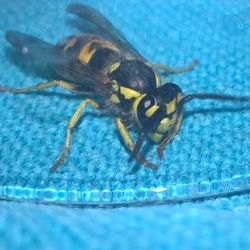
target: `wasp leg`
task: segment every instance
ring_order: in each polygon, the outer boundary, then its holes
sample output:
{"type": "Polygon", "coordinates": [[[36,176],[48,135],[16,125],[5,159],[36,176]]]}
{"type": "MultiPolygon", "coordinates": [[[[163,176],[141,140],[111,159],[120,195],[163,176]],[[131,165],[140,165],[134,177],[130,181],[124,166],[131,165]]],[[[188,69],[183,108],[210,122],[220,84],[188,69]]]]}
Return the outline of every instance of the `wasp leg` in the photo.
{"type": "Polygon", "coordinates": [[[15,93],[21,93],[30,92],[36,90],[41,90],[47,88],[53,87],[54,86],[58,86],[67,89],[72,90],[72,84],[68,82],[60,80],[54,80],[52,81],[51,81],[43,83],[39,83],[35,85],[28,87],[21,88],[19,89],[4,87],[0,86],[0,91],[15,93]]]}
{"type": "Polygon", "coordinates": [[[181,73],[186,72],[191,70],[199,63],[198,60],[195,60],[190,64],[181,68],[173,68],[166,65],[160,64],[154,64],[153,66],[159,69],[166,71],[166,73],[181,73]]]}
{"type": "MultiPolygon", "coordinates": [[[[130,151],[133,151],[134,145],[134,144],[130,135],[126,127],[123,123],[120,118],[116,118],[115,121],[121,135],[126,145],[130,151]]],[[[148,168],[155,170],[159,169],[158,168],[156,165],[151,163],[144,159],[142,155],[139,153],[137,157],[137,160],[143,165],[148,168]]]]}
{"type": "Polygon", "coordinates": [[[164,158],[163,153],[164,148],[166,147],[168,143],[172,140],[179,131],[181,126],[183,116],[182,114],[178,116],[177,121],[173,129],[167,136],[160,144],[157,149],[158,156],[161,160],[162,159],[164,158]]]}
{"type": "Polygon", "coordinates": [[[89,104],[94,108],[97,109],[99,108],[99,104],[94,101],[90,99],[86,99],[81,103],[73,115],[71,119],[68,124],[67,129],[67,133],[64,148],[62,153],[60,157],[56,162],[51,168],[52,173],[53,172],[57,170],[59,166],[63,163],[67,156],[70,148],[71,138],[71,132],[74,127],[79,119],[82,111],[83,111],[86,105],[89,104]]]}

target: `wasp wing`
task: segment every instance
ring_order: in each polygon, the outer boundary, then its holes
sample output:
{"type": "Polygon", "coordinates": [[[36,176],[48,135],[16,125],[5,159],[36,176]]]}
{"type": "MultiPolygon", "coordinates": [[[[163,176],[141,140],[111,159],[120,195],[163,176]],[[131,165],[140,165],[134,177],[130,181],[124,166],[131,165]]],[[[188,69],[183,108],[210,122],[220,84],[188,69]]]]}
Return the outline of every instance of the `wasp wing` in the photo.
{"type": "Polygon", "coordinates": [[[86,32],[92,33],[100,36],[109,40],[115,44],[120,50],[122,52],[128,56],[140,59],[141,60],[146,61],[144,57],[133,47],[119,30],[113,26],[111,22],[104,16],[98,11],[91,7],[87,5],[81,4],[71,4],[67,7],[67,11],[79,17],[82,21],[86,21],[94,25],[94,29],[86,30],[86,28],[83,30],[86,32]]]}
{"type": "Polygon", "coordinates": [[[65,62],[66,58],[62,58],[61,54],[59,59],[59,52],[54,46],[54,45],[44,41],[40,39],[24,33],[12,30],[10,30],[6,32],[6,38],[9,43],[14,47],[20,51],[23,55],[27,55],[30,59],[37,61],[41,63],[57,63],[60,59],[60,61],[64,60],[65,62]]]}
{"type": "Polygon", "coordinates": [[[71,55],[63,52],[61,48],[52,44],[46,42],[40,39],[21,32],[11,30],[6,32],[6,38],[9,43],[16,48],[23,54],[28,56],[31,60],[50,66],[57,74],[61,76],[65,79],[72,82],[72,89],[85,94],[95,94],[104,87],[104,85],[108,80],[106,76],[99,72],[93,72],[88,66],[84,66],[71,55]]]}
{"type": "Polygon", "coordinates": [[[93,71],[90,67],[86,66],[84,66],[77,60],[74,59],[68,63],[59,63],[51,65],[52,68],[54,68],[55,72],[59,75],[71,82],[72,88],[72,90],[85,94],[91,95],[95,95],[104,96],[108,90],[106,85],[110,80],[107,76],[100,72],[93,71]]]}

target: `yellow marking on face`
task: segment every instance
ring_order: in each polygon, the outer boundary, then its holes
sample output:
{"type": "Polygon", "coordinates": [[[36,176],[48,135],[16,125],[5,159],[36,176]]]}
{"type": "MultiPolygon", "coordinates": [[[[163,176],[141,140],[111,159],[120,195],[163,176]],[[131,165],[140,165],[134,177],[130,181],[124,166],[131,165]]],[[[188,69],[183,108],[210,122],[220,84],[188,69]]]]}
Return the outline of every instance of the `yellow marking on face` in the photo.
{"type": "Polygon", "coordinates": [[[110,74],[114,71],[120,66],[120,62],[117,62],[113,64],[109,67],[108,72],[110,74]]]}
{"type": "Polygon", "coordinates": [[[158,143],[162,140],[163,134],[161,134],[156,132],[154,133],[148,133],[148,135],[150,138],[152,140],[156,143],[158,143]]]}
{"type": "Polygon", "coordinates": [[[96,51],[96,48],[92,48],[90,51],[90,49],[93,44],[97,44],[98,45],[102,48],[107,48],[112,50],[115,51],[119,52],[119,50],[111,43],[107,41],[103,40],[94,39],[84,45],[79,55],[79,59],[83,64],[87,64],[91,59],[93,55],[96,51]]]}
{"type": "Polygon", "coordinates": [[[158,132],[163,134],[164,133],[168,130],[171,125],[171,120],[169,118],[165,118],[161,120],[160,124],[157,129],[158,132]]]}
{"type": "Polygon", "coordinates": [[[160,106],[154,105],[148,109],[145,114],[147,117],[151,117],[156,111],[157,109],[158,111],[159,107],[160,106]]]}
{"type": "Polygon", "coordinates": [[[128,99],[128,100],[132,98],[136,98],[141,95],[140,93],[132,89],[121,86],[120,89],[120,93],[126,98],[124,99],[128,99]]]}
{"type": "Polygon", "coordinates": [[[167,117],[162,119],[158,127],[157,128],[157,132],[162,133],[160,134],[165,134],[167,132],[172,129],[175,124],[177,119],[177,115],[175,113],[171,119],[167,118],[167,117]]]}
{"type": "Polygon", "coordinates": [[[112,103],[113,103],[117,104],[121,102],[120,101],[117,95],[116,94],[112,94],[110,99],[112,103]]]}
{"type": "Polygon", "coordinates": [[[166,104],[167,110],[167,114],[169,114],[175,112],[176,108],[176,98],[174,98],[171,102],[166,104]]]}
{"type": "Polygon", "coordinates": [[[74,46],[77,41],[77,37],[74,37],[70,39],[66,44],[63,49],[64,53],[65,52],[70,48],[74,46]]]}

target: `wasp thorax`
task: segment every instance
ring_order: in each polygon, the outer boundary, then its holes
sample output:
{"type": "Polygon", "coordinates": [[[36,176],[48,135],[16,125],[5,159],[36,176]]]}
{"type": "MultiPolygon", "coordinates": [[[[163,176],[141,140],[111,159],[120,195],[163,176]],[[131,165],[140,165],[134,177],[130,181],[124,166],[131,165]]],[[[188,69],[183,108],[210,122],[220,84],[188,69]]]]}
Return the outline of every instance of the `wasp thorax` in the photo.
{"type": "Polygon", "coordinates": [[[119,63],[115,63],[110,67],[109,74],[110,78],[117,81],[119,85],[127,88],[132,89],[141,93],[144,93],[153,89],[157,87],[159,79],[158,80],[158,75],[154,72],[153,68],[147,65],[143,62],[139,60],[125,60],[119,63]]]}
{"type": "Polygon", "coordinates": [[[155,89],[149,93],[145,93],[136,98],[133,104],[133,116],[136,123],[140,129],[147,133],[150,138],[155,142],[159,142],[171,132],[176,124],[178,119],[178,117],[182,115],[182,110],[178,108],[178,103],[182,97],[181,90],[176,84],[167,83],[155,89]]]}

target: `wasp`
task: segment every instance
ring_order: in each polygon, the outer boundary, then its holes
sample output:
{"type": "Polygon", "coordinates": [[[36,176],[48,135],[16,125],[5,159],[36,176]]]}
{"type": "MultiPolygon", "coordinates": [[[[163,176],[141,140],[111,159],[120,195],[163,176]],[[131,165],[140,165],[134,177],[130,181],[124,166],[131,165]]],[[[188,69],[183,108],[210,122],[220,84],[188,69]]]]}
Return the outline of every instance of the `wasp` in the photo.
{"type": "Polygon", "coordinates": [[[157,169],[156,165],[146,160],[140,152],[145,137],[147,136],[154,142],[159,144],[157,151],[159,158],[163,158],[163,151],[167,144],[173,139],[180,129],[183,116],[183,108],[186,103],[194,99],[213,99],[225,101],[233,101],[246,102],[250,101],[250,97],[240,97],[208,93],[193,94],[185,95],[179,86],[169,82],[162,84],[159,69],[169,73],[180,73],[192,70],[197,63],[197,60],[184,68],[173,68],[160,64],[152,64],[148,61],[129,43],[121,32],[115,28],[111,22],[98,11],[89,6],[82,4],[72,4],[67,7],[67,11],[79,18],[82,23],[90,25],[91,29],[83,31],[81,35],[70,36],[53,45],[32,36],[12,30],[6,32],[7,41],[25,55],[27,54],[31,59],[47,65],[54,71],[58,78],[52,81],[40,83],[32,86],[19,89],[0,87],[0,91],[5,91],[13,93],[24,93],[36,90],[40,90],[56,86],[72,91],[76,91],[83,96],[83,100],[80,104],[67,125],[65,144],[60,156],[51,168],[54,172],[65,161],[70,149],[72,129],[74,128],[86,106],[89,105],[98,110],[113,117],[123,140],[130,152],[129,162],[135,159],[148,168],[157,169]],[[137,128],[139,134],[135,144],[128,132],[131,127],[137,128]]]}

